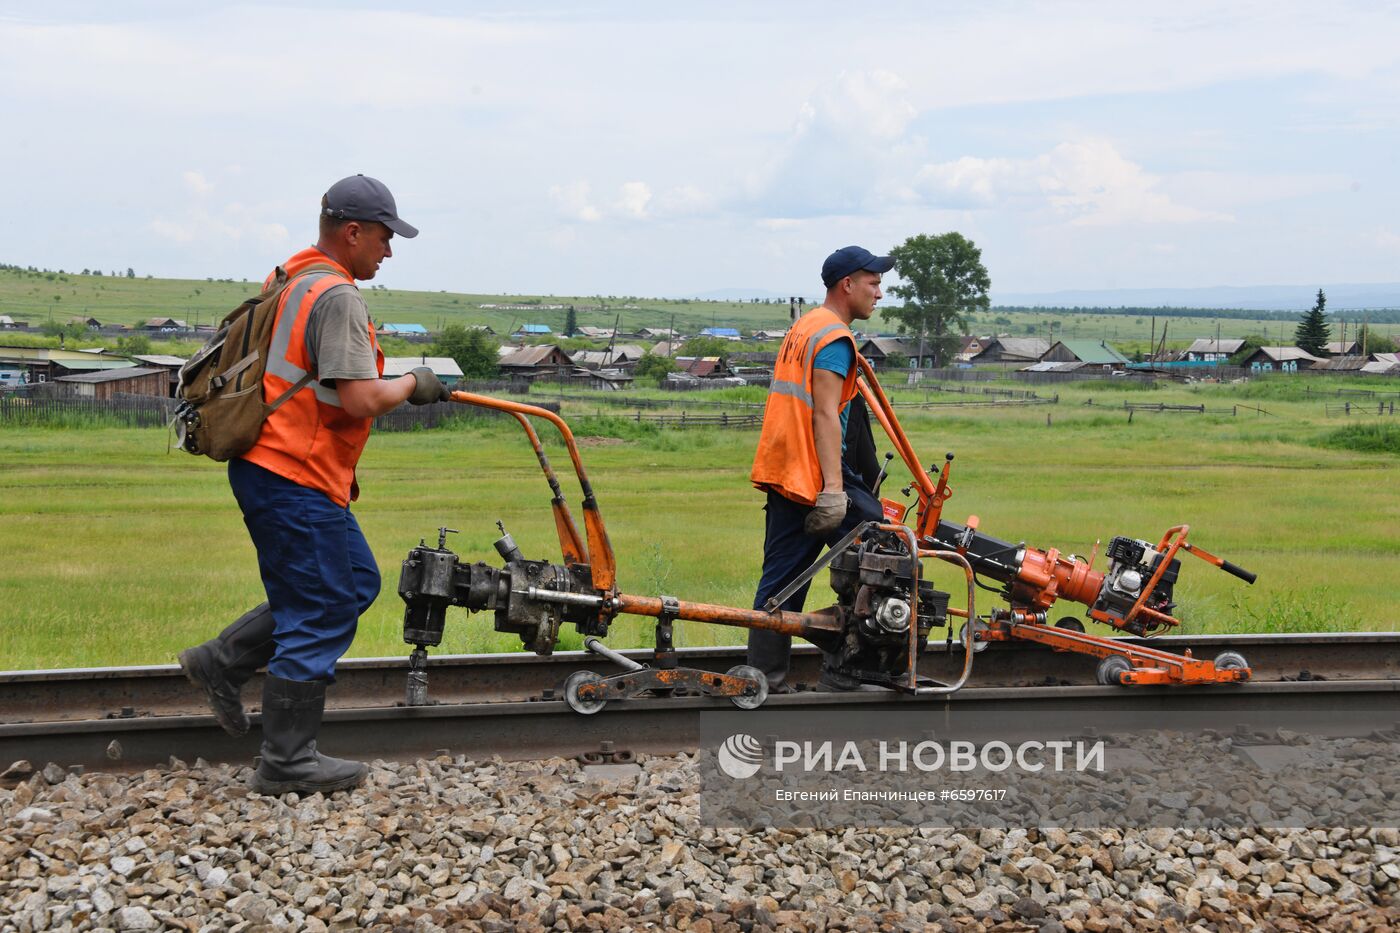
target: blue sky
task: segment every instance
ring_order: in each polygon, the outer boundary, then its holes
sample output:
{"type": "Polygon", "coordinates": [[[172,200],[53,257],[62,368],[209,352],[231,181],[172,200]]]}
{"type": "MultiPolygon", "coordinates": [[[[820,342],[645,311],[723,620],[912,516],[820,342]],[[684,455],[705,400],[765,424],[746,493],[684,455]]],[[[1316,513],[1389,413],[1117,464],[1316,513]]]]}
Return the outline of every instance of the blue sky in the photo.
{"type": "Polygon", "coordinates": [[[0,261],[68,269],[133,267],[143,274],[253,278],[313,238],[317,198],[334,179],[357,171],[379,176],[395,191],[403,216],[424,231],[385,264],[379,281],[392,287],[565,294],[672,295],[735,287],[814,294],[822,257],[852,241],[880,252],[914,234],[959,230],[980,245],[996,291],[1400,281],[1400,179],[1391,166],[1400,143],[1400,9],[1389,3],[885,3],[853,21],[850,4],[406,3],[391,12],[371,4],[0,3],[0,81],[6,142],[0,148],[10,218],[0,233],[0,261]]]}

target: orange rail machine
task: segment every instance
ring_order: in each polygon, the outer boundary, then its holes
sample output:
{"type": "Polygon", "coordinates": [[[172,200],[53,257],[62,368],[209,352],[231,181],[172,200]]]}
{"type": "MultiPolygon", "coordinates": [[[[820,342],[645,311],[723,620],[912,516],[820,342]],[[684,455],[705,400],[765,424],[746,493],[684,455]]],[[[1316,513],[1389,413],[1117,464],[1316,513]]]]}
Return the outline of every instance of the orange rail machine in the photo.
{"type": "Polygon", "coordinates": [[[427,648],[441,644],[448,606],[493,612],[496,631],[517,633],[526,647],[544,656],[553,652],[562,623],[574,624],[585,637],[585,647],[624,669],[608,677],[581,671],[565,682],[565,700],[580,713],[598,712],[609,700],[669,692],[727,697],[741,708],[757,708],[767,696],[767,682],[759,671],[742,664],[723,674],[677,666],[672,625],[678,619],[770,630],[807,639],[823,650],[826,668],[856,680],[917,696],[957,691],[969,678],[974,654],[993,641],[1024,640],[1099,658],[1098,682],[1122,685],[1236,683],[1251,676],[1245,658],[1231,651],[1205,661],[1086,633],[1076,617],[1048,624],[1049,609],[1062,598],[1086,605],[1088,618],[1138,636],[1156,635],[1180,624],[1170,613],[1180,554],[1185,551],[1252,584],[1254,575],[1187,542],[1188,525],[1172,527],[1157,543],[1115,536],[1107,549],[1107,570],[1098,571],[1089,560],[999,540],[981,533],[975,515],[963,525],[941,519],[950,495],[951,453],[938,472],[924,470],[868,362],[859,357],[861,394],[913,477],[915,522],[904,523],[911,507],[883,498],[887,522],[859,525],[760,611],[625,593],[617,586],[615,560],[599,507],[566,421],[544,408],[462,392],[451,393],[455,402],[511,413],[525,430],[550,488],[563,563],[527,560],[505,529],[494,545],[505,566],[463,563],[445,544],[451,529],[441,528],[436,548],[421,542],[404,561],[398,590],[405,603],[404,640],[411,645],[407,704],[427,704],[427,648]],[[530,417],[551,421],[561,434],[583,493],[584,532],[581,536],[530,417]],[[961,675],[951,684],[918,675],[917,666],[933,628],[947,628],[948,645],[954,644],[951,617],[967,619],[956,641],[966,650],[961,675]],[[643,666],[599,642],[619,613],[656,618],[653,664],[643,666]],[[790,592],[828,567],[837,605],[797,614],[777,609],[790,592]],[[924,578],[923,560],[947,561],[961,568],[967,587],[966,608],[949,607],[950,597],[924,578]],[[980,617],[973,606],[976,586],[995,590],[1009,604],[980,617]]]}

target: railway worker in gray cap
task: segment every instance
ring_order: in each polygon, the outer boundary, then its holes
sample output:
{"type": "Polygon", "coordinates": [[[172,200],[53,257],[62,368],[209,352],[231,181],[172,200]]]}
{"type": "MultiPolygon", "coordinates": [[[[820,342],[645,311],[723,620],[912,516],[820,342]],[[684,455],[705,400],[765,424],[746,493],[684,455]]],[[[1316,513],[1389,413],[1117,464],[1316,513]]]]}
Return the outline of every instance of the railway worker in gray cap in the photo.
{"type": "Polygon", "coordinates": [[[267,401],[293,389],[291,397],[267,417],[256,445],[228,465],[229,481],[256,550],[267,602],[246,613],[214,639],[180,653],[179,663],[190,680],[204,689],[220,726],[233,735],[244,735],[250,726],[241,702],[241,688],[260,666],[267,664],[262,703],[262,761],[253,778],[253,789],[266,794],[326,792],[358,786],[368,773],[363,763],[321,755],[316,746],[328,684],[333,682],[336,662],[349,649],[359,618],[379,594],[381,574],[349,505],[359,493],[355,470],[374,418],[406,402],[425,404],[447,399],[449,392],[427,366],[395,380],[382,380],[384,359],[356,280],[370,280],[391,253],[394,235],[413,238],[419,231],[399,218],[393,196],[380,180],[357,174],[334,183],[321,199],[318,243],[291,256],[283,266],[290,280],[279,303],[262,389],[267,401]]]}

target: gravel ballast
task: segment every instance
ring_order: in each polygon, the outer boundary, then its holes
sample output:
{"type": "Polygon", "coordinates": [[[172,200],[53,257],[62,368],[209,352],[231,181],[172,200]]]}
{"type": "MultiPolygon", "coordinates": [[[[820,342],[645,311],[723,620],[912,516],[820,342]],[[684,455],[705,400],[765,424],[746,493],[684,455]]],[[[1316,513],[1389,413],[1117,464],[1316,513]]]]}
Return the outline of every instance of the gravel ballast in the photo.
{"type": "Polygon", "coordinates": [[[740,832],[701,825],[695,758],[643,757],[636,772],[603,778],[573,761],[477,762],[447,756],[405,764],[374,761],[365,787],[329,796],[266,798],[248,791],[249,768],[180,763],[135,774],[73,774],[48,766],[0,795],[0,932],[47,930],[563,930],[686,929],[707,933],[735,930],[1102,930],[1273,929],[1371,930],[1400,924],[1400,841],[1394,828],[1358,830],[946,830],[911,828],[740,832]]]}

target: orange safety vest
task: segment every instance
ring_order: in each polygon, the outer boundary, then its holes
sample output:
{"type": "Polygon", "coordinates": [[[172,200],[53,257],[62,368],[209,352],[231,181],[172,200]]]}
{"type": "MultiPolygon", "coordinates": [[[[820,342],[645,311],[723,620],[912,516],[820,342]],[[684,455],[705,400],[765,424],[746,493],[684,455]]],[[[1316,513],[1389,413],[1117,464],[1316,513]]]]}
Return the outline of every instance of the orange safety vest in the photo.
{"type": "MultiPolygon", "coordinates": [[[[819,350],[836,340],[847,339],[854,345],[854,338],[848,326],[832,310],[819,306],[801,317],[788,333],[778,355],[766,404],[761,434],[750,478],[756,487],[776,491],[788,499],[807,505],[813,505],[824,484],[813,431],[813,364],[819,350]]],[[[854,361],[842,387],[841,406],[845,406],[856,393],[857,366],[854,361]]]]}
{"type": "MultiPolygon", "coordinates": [[[[343,410],[337,390],[314,380],[266,418],[257,443],[242,457],[298,484],[321,491],[343,508],[359,496],[354,471],[369,435],[372,419],[352,417],[343,410]]],[[[348,271],[314,246],[295,254],[284,264],[288,276],[296,279],[281,295],[263,382],[264,400],[275,399],[313,369],[305,341],[306,327],[312,307],[320,296],[335,286],[355,283],[348,271]],[[312,271],[298,277],[298,273],[314,265],[328,265],[340,271],[312,271]]],[[[384,357],[370,322],[367,330],[380,377],[384,368],[384,357]]]]}

